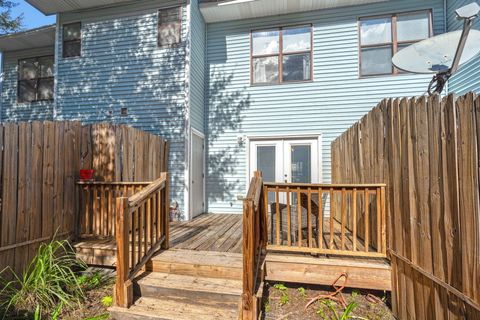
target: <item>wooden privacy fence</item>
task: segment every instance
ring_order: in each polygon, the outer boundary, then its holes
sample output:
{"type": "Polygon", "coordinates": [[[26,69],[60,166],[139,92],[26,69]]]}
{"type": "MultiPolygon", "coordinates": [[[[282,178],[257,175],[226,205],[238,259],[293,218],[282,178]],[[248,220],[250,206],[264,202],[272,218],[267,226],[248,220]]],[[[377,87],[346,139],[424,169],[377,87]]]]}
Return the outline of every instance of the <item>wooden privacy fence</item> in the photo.
{"type": "Polygon", "coordinates": [[[350,184],[336,184],[264,183],[265,211],[270,213],[270,235],[268,249],[278,251],[372,257],[386,257],[385,185],[379,184],[358,185],[350,184]],[[325,209],[327,203],[330,203],[330,213],[327,217],[325,209]],[[360,238],[357,234],[364,234],[365,238],[360,238]]]}
{"type": "Polygon", "coordinates": [[[133,292],[132,281],[136,275],[159,248],[168,249],[169,239],[169,182],[167,173],[162,173],[160,178],[156,180],[138,192],[129,197],[121,197],[116,199],[116,237],[117,251],[116,255],[117,263],[116,283],[115,290],[116,304],[121,307],[129,307],[133,302],[133,292]]]}
{"type": "MultiPolygon", "coordinates": [[[[161,138],[126,126],[105,124],[82,125],[78,122],[50,122],[35,122],[5,123],[0,125],[0,192],[1,198],[0,211],[0,271],[10,265],[18,274],[22,271],[36,252],[40,243],[48,240],[54,236],[65,238],[75,235],[79,224],[78,207],[79,200],[76,183],[80,169],[95,169],[95,179],[102,181],[151,181],[159,177],[166,169],[168,148],[166,142],[161,138]]],[[[96,206],[109,206],[107,190],[99,188],[96,206]]],[[[102,224],[97,227],[104,232],[112,226],[102,224]]]]}
{"type": "Polygon", "coordinates": [[[333,183],[367,183],[371,181],[384,181],[387,185],[386,197],[388,226],[388,244],[392,267],[392,297],[395,316],[401,319],[480,319],[480,219],[479,188],[480,98],[472,93],[456,98],[452,94],[442,99],[437,95],[431,97],[386,99],[332,143],[333,183]]]}

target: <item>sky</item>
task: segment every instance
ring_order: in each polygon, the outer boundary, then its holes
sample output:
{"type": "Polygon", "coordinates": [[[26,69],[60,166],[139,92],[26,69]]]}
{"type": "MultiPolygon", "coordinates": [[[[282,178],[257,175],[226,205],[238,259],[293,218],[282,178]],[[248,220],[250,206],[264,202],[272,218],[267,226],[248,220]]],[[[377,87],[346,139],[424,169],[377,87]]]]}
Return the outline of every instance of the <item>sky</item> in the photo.
{"type": "Polygon", "coordinates": [[[55,15],[46,16],[42,13],[23,0],[16,0],[12,1],[19,4],[12,11],[13,15],[16,16],[22,13],[24,14],[23,29],[30,29],[38,27],[55,23],[55,15]]]}

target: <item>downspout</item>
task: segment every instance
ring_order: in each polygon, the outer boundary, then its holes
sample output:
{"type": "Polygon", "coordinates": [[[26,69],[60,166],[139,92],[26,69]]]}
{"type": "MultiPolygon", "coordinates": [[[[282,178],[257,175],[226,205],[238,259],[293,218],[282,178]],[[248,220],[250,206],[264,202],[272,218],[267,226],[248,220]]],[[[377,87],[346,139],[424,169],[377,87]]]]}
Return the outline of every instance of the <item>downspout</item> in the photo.
{"type": "Polygon", "coordinates": [[[54,95],[52,120],[57,120],[58,115],[57,113],[58,91],[58,70],[59,52],[60,26],[60,14],[57,14],[56,17],[55,39],[54,48],[54,95]]]}
{"type": "MultiPolygon", "coordinates": [[[[448,29],[448,23],[447,6],[447,1],[449,0],[443,0],[443,10],[444,28],[444,33],[447,33],[448,29]]],[[[449,93],[449,81],[447,81],[444,89],[447,96],[449,93]]]]}

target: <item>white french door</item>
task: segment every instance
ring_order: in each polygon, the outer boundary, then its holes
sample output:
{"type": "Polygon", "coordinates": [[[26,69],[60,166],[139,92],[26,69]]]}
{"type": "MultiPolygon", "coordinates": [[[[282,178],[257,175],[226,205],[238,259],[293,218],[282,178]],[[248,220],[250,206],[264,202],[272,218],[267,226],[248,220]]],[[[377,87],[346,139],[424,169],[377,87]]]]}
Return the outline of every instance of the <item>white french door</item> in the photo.
{"type": "Polygon", "coordinates": [[[299,139],[250,140],[249,161],[250,175],[249,180],[253,176],[253,172],[258,170],[263,172],[264,182],[315,183],[319,182],[320,163],[319,152],[319,139],[299,139]]]}

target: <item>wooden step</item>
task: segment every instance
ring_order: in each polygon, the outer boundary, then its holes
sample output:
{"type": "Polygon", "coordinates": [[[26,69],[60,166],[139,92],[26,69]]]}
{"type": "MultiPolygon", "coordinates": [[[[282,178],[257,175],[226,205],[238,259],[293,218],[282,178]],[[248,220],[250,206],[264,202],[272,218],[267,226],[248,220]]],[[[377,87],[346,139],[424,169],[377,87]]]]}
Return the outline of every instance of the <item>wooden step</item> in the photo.
{"type": "Polygon", "coordinates": [[[200,303],[204,300],[212,301],[220,304],[233,302],[238,302],[242,292],[242,282],[239,280],[212,278],[154,272],[146,272],[134,280],[134,293],[136,296],[156,298],[164,298],[180,300],[187,299],[200,303]]]}
{"type": "Polygon", "coordinates": [[[159,253],[150,260],[145,267],[147,271],[203,277],[229,279],[242,280],[242,255],[237,253],[232,253],[208,251],[203,251],[181,250],[170,249],[159,253]]]}
{"type": "Polygon", "coordinates": [[[116,307],[109,308],[109,310],[113,319],[120,320],[189,320],[193,319],[212,320],[221,320],[238,319],[238,302],[219,305],[217,304],[198,304],[196,301],[186,300],[160,299],[141,297],[129,309],[116,307]]]}
{"type": "Polygon", "coordinates": [[[331,285],[340,274],[347,273],[348,277],[347,287],[381,290],[391,291],[391,268],[387,259],[375,258],[332,257],[321,256],[317,257],[309,256],[298,254],[274,253],[269,253],[266,258],[265,267],[265,279],[268,281],[302,283],[324,285],[331,285]]]}

